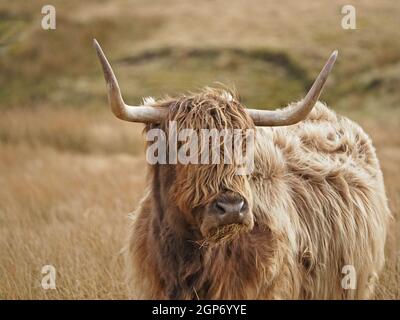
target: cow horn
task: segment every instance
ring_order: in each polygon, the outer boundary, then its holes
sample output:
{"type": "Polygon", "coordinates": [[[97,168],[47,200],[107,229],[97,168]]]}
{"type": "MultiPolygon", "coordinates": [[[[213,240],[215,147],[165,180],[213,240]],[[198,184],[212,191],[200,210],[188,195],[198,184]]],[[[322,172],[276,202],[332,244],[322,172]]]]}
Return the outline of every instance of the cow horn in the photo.
{"type": "Polygon", "coordinates": [[[295,124],[304,119],[310,112],[318,100],[324,85],[335,62],[338,53],[336,49],[331,55],[304,99],[300,103],[295,106],[275,111],[264,110],[246,109],[256,125],[261,126],[283,126],[295,124]]]}
{"type": "Polygon", "coordinates": [[[102,67],[107,86],[109,103],[114,114],[114,115],[120,119],[132,122],[149,123],[154,123],[161,122],[165,117],[167,113],[167,109],[165,108],[153,107],[148,105],[132,106],[125,104],[122,97],[118,82],[112,69],[98,42],[94,38],[94,45],[102,67]]]}

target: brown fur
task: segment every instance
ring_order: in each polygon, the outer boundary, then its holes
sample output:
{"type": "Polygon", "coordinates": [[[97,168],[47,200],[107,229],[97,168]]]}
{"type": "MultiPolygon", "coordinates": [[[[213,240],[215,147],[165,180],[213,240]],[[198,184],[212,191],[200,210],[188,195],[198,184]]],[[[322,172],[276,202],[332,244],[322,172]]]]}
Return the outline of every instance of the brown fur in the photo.
{"type": "MultiPolygon", "coordinates": [[[[238,176],[234,174],[235,165],[150,165],[148,190],[133,216],[132,230],[126,252],[132,297],[155,299],[344,299],[371,297],[377,277],[384,264],[384,247],[389,214],[382,175],[371,141],[359,126],[347,119],[336,115],[319,101],[306,120],[294,126],[271,128],[256,128],[255,170],[251,176],[238,176]],[[204,239],[199,232],[196,211],[211,201],[221,189],[228,189],[241,194],[249,201],[255,223],[252,231],[235,233],[229,240],[210,245],[202,245],[204,239]],[[353,265],[357,273],[357,290],[344,290],[341,286],[343,265],[353,265]]],[[[170,117],[159,126],[165,129],[169,120],[174,118],[182,128],[252,128],[253,124],[236,98],[231,101],[223,96],[219,90],[207,89],[202,93],[156,102],[170,110],[170,117]]]]}

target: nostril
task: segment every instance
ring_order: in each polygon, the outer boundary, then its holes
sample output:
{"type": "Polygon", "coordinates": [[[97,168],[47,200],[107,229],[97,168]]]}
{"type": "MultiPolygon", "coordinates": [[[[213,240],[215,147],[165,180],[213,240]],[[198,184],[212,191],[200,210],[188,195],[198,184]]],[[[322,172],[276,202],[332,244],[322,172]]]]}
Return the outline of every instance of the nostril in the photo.
{"type": "Polygon", "coordinates": [[[224,214],[226,212],[225,208],[224,203],[217,201],[214,204],[214,206],[217,212],[221,214],[224,214]]]}

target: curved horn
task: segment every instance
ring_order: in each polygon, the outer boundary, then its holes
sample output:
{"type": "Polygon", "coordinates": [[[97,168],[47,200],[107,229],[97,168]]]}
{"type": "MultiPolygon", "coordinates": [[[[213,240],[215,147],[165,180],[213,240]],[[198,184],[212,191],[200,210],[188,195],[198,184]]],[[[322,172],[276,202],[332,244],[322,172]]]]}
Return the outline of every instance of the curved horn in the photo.
{"type": "Polygon", "coordinates": [[[137,106],[131,106],[124,103],[117,80],[113,71],[98,42],[94,38],[93,42],[102,67],[107,87],[109,103],[114,114],[114,115],[120,119],[133,122],[149,123],[160,122],[165,118],[167,112],[167,108],[159,108],[145,105],[137,106]]]}
{"type": "Polygon", "coordinates": [[[256,126],[283,126],[295,124],[304,119],[309,113],[317,102],[326,81],[337,57],[338,52],[336,49],[331,55],[307,94],[303,101],[292,107],[274,111],[264,110],[246,109],[256,126]]]}

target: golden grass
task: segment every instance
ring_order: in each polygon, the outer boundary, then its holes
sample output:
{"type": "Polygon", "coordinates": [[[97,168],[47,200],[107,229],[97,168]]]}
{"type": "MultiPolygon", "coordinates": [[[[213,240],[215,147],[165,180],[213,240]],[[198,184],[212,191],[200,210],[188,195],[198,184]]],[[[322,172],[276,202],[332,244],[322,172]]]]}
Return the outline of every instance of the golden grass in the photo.
{"type": "Polygon", "coordinates": [[[397,133],[400,125],[400,118],[395,116],[391,120],[389,114],[384,117],[379,119],[373,120],[369,118],[365,120],[360,119],[360,122],[371,136],[377,149],[378,155],[384,175],[386,190],[389,201],[389,205],[393,215],[393,220],[390,225],[386,248],[386,263],[384,271],[381,276],[380,283],[376,291],[376,299],[400,299],[400,248],[399,246],[400,240],[399,236],[400,232],[400,173],[399,169],[400,157],[400,138],[397,133]]]}
{"type": "Polygon", "coordinates": [[[400,229],[400,107],[400,52],[398,20],[400,6],[391,0],[375,1],[353,1],[358,13],[358,30],[346,32],[340,28],[340,7],[348,1],[336,0],[327,2],[282,0],[272,4],[262,0],[256,0],[250,5],[244,1],[230,1],[144,0],[132,1],[52,1],[57,10],[57,31],[40,30],[40,9],[47,1],[34,0],[27,2],[4,2],[0,4],[0,167],[0,299],[87,299],[127,298],[120,252],[127,234],[128,215],[135,207],[144,190],[145,183],[142,126],[118,121],[106,109],[104,84],[91,43],[93,37],[98,38],[115,67],[127,100],[135,102],[141,95],[157,95],[189,90],[218,81],[235,84],[250,107],[269,107],[300,98],[309,82],[332,50],[339,49],[339,59],[323,97],[332,107],[362,124],[376,145],[394,218],[388,239],[387,262],[375,297],[385,299],[400,299],[400,257],[398,236],[400,229]],[[41,268],[49,263],[57,268],[57,290],[41,289],[41,268]],[[138,63],[133,62],[135,57],[146,57],[138,63]],[[154,60],[147,57],[165,53],[154,60]]]}
{"type": "Polygon", "coordinates": [[[0,297],[4,299],[37,298],[124,298],[125,294],[120,251],[126,234],[128,221],[127,213],[132,211],[144,186],[143,161],[127,154],[101,155],[88,155],[59,151],[46,147],[35,149],[22,143],[21,145],[1,145],[0,150],[0,186],[1,190],[0,199],[0,297]],[[57,290],[44,291],[40,286],[42,265],[50,264],[57,268],[57,290]]]}

